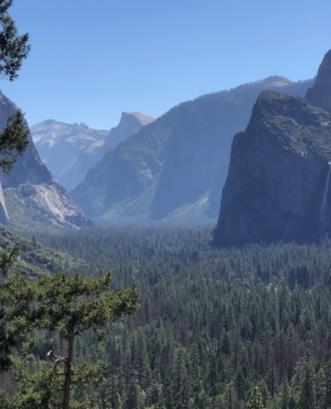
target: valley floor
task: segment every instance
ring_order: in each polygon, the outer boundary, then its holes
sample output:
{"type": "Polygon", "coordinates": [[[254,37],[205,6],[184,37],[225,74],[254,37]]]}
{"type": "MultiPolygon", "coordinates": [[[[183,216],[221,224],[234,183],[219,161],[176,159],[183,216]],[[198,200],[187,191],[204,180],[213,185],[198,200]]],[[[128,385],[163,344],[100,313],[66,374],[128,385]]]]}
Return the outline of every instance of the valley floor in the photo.
{"type": "Polygon", "coordinates": [[[64,235],[38,235],[37,241],[87,261],[92,275],[111,270],[114,275],[114,286],[124,286],[135,283],[139,286],[141,309],[129,320],[114,324],[108,341],[100,343],[91,335],[79,340],[78,355],[92,360],[103,359],[107,364],[107,378],[101,389],[103,408],[129,409],[144,408],[182,409],[187,408],[245,408],[256,386],[266,408],[306,408],[325,409],[331,407],[331,240],[312,245],[278,244],[269,246],[253,245],[237,249],[214,249],[210,243],[212,232],[210,227],[192,228],[163,226],[158,228],[129,227],[102,229],[92,231],[68,233],[64,235]]]}

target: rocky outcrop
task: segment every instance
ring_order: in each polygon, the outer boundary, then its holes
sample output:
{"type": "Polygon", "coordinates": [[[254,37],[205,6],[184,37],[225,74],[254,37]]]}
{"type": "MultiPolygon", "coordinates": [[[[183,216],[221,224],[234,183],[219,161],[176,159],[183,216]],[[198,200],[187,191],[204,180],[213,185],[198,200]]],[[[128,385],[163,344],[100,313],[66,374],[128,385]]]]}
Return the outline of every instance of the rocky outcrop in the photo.
{"type": "Polygon", "coordinates": [[[317,76],[315,81],[313,87],[309,89],[306,95],[306,100],[311,104],[319,107],[331,112],[331,49],[325,56],[319,68],[317,76]]]}
{"type": "Polygon", "coordinates": [[[219,210],[221,191],[226,177],[233,135],[246,126],[253,106],[259,93],[266,89],[280,90],[288,94],[304,95],[311,82],[294,83],[282,77],[270,77],[264,80],[240,86],[234,89],[203,96],[195,100],[182,103],[148,125],[110,152],[89,171],[85,179],[72,193],[73,197],[89,216],[114,221],[135,221],[145,219],[187,221],[191,223],[209,220],[216,220],[219,210]]]}
{"type": "Polygon", "coordinates": [[[245,131],[236,135],[233,142],[229,172],[223,192],[219,222],[215,232],[215,243],[222,245],[235,245],[251,242],[269,242],[281,240],[310,241],[327,232],[331,232],[331,210],[330,205],[331,193],[329,189],[329,176],[331,156],[331,114],[309,104],[302,99],[287,96],[272,92],[265,92],[260,95],[255,106],[248,126],[245,131]]]}
{"type": "Polygon", "coordinates": [[[84,124],[70,124],[59,122],[52,120],[48,120],[34,126],[31,129],[32,136],[42,159],[50,170],[55,180],[69,190],[77,186],[85,177],[89,169],[103,157],[106,152],[117,147],[118,144],[124,141],[129,137],[140,130],[143,126],[151,122],[151,118],[141,113],[123,113],[119,125],[113,128],[109,131],[93,129],[84,124]]]}
{"type": "Polygon", "coordinates": [[[73,202],[68,196],[63,188],[55,183],[45,183],[35,184],[28,182],[15,187],[5,189],[6,200],[8,204],[10,220],[20,229],[28,229],[32,227],[33,229],[44,230],[48,228],[61,228],[78,229],[82,227],[91,227],[93,224],[73,202]]]}
{"type": "Polygon", "coordinates": [[[119,123],[117,126],[111,129],[106,139],[102,150],[102,154],[105,154],[107,151],[115,149],[119,144],[127,140],[131,136],[138,132],[145,126],[150,124],[154,119],[144,113],[136,112],[127,113],[129,112],[123,112],[119,123]]]}
{"type": "MultiPolygon", "coordinates": [[[[91,222],[75,204],[71,200],[63,188],[53,182],[52,177],[47,168],[41,160],[32,139],[29,135],[29,143],[25,152],[18,158],[8,175],[1,174],[1,179],[2,187],[0,191],[0,224],[10,223],[15,227],[28,229],[54,227],[79,228],[83,226],[90,226],[91,222]]],[[[0,92],[0,128],[4,128],[9,116],[13,114],[17,109],[14,103],[0,92]]]]}

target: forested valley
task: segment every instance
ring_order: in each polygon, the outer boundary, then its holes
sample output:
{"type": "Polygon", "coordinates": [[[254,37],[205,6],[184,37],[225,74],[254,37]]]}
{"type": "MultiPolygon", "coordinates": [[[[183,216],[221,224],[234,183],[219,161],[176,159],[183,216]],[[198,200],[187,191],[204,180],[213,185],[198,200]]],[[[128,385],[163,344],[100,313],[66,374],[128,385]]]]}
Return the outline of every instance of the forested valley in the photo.
{"type": "MultiPolygon", "coordinates": [[[[212,246],[212,228],[206,228],[162,227],[119,227],[58,235],[37,235],[33,241],[37,247],[41,244],[68,253],[85,262],[85,274],[98,274],[109,270],[113,272],[115,287],[124,287],[136,283],[139,290],[140,309],[128,319],[121,320],[113,324],[106,340],[101,342],[91,333],[77,340],[76,359],[85,358],[92,362],[100,360],[105,363],[105,375],[95,391],[95,408],[110,409],[190,409],[194,408],[227,409],[233,408],[326,409],[331,407],[331,241],[326,239],[317,244],[307,245],[287,244],[251,245],[240,248],[217,249],[212,246]]],[[[32,350],[43,359],[50,346],[50,336],[44,336],[32,350]]]]}
{"type": "Polygon", "coordinates": [[[183,2],[130,2],[55,2],[19,2],[0,0],[0,75],[6,91],[28,112],[28,119],[16,104],[0,90],[0,409],[331,409],[331,49],[325,54],[314,81],[309,60],[328,47],[329,9],[289,3],[282,7],[251,2],[236,8],[219,1],[199,2],[199,7],[183,2]],[[29,32],[35,46],[19,92],[8,84],[17,79],[21,66],[31,51],[29,32]],[[293,81],[268,72],[275,69],[306,81],[293,81]],[[121,110],[121,122],[114,128],[109,124],[121,110]],[[125,112],[134,107],[153,113],[125,112]],[[39,121],[30,132],[27,120],[39,121]],[[76,121],[91,121],[97,129],[76,121]],[[25,33],[16,29],[16,18],[25,33]],[[246,82],[232,89],[237,80],[246,82]],[[193,100],[196,93],[209,92],[193,100]],[[300,47],[304,58],[298,59],[300,47]]]}

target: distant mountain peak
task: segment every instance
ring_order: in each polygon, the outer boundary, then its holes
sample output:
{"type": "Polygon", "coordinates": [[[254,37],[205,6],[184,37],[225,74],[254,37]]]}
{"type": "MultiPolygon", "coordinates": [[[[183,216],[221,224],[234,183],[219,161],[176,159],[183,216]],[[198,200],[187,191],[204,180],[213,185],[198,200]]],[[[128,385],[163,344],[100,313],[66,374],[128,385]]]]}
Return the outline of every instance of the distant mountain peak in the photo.
{"type": "Polygon", "coordinates": [[[140,121],[142,125],[146,125],[150,123],[155,119],[149,116],[144,113],[140,112],[123,112],[122,115],[121,120],[124,119],[129,116],[129,117],[133,117],[140,121]]]}
{"type": "Polygon", "coordinates": [[[83,122],[70,124],[50,119],[35,125],[31,128],[33,139],[43,160],[47,165],[56,180],[67,189],[72,189],[85,177],[86,173],[104,154],[113,149],[120,143],[124,141],[153,120],[146,114],[139,112],[123,112],[121,116],[120,123],[110,131],[93,129],[83,122]]]}
{"type": "MultiPolygon", "coordinates": [[[[57,123],[59,122],[53,119],[48,119],[42,122],[41,123],[49,125],[56,123],[57,123]]],[[[39,123],[34,126],[36,126],[40,125],[40,123],[39,123]]]]}
{"type": "Polygon", "coordinates": [[[129,137],[137,132],[146,125],[147,125],[153,121],[153,118],[143,113],[139,112],[122,112],[119,124],[111,129],[107,137],[105,145],[105,150],[112,150],[116,148],[119,144],[125,141],[129,137]]]}
{"type": "Polygon", "coordinates": [[[292,81],[285,77],[279,76],[270,76],[262,80],[261,81],[261,82],[266,83],[273,87],[277,88],[278,87],[284,87],[289,85],[293,82],[292,81]]]}
{"type": "Polygon", "coordinates": [[[118,126],[120,126],[124,125],[128,122],[137,122],[141,125],[144,126],[152,122],[153,118],[141,112],[122,112],[120,122],[118,126]]]}
{"type": "Polygon", "coordinates": [[[331,112],[331,50],[329,50],[324,57],[322,62],[319,68],[313,87],[309,89],[306,95],[306,100],[311,104],[319,107],[331,112]]]}
{"type": "Polygon", "coordinates": [[[33,140],[43,160],[47,165],[56,180],[67,189],[71,188],[78,182],[80,177],[84,177],[84,168],[73,171],[68,179],[66,175],[75,165],[78,156],[84,154],[93,156],[94,150],[103,144],[108,134],[108,130],[96,130],[89,127],[84,123],[75,123],[71,124],[49,119],[33,126],[31,129],[33,140]]]}

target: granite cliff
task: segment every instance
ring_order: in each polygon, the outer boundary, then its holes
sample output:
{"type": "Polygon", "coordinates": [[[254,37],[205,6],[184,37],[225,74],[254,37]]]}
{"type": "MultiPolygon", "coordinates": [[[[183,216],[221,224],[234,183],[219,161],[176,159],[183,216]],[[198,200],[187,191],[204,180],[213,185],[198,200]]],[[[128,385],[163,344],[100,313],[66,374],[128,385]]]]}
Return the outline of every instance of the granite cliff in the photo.
{"type": "Polygon", "coordinates": [[[222,198],[219,220],[214,236],[215,242],[220,245],[236,245],[250,242],[297,241],[311,241],[331,231],[331,194],[329,185],[331,169],[331,112],[330,98],[331,60],[329,52],[324,59],[312,88],[308,90],[306,99],[292,97],[273,92],[265,92],[260,95],[254,107],[250,121],[245,131],[237,134],[233,141],[229,171],[222,198]]]}
{"type": "Polygon", "coordinates": [[[319,107],[331,112],[331,49],[325,56],[319,68],[313,87],[308,90],[306,96],[306,100],[311,104],[319,107]]]}

